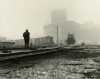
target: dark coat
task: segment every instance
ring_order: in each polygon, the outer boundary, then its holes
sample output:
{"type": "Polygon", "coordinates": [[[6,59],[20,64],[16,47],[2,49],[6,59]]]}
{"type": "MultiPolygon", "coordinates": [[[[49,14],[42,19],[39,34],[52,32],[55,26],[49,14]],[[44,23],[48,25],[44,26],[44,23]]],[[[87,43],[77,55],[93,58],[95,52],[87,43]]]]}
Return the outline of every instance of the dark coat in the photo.
{"type": "Polygon", "coordinates": [[[30,33],[27,31],[23,33],[23,36],[25,40],[29,40],[30,38],[30,33]]]}

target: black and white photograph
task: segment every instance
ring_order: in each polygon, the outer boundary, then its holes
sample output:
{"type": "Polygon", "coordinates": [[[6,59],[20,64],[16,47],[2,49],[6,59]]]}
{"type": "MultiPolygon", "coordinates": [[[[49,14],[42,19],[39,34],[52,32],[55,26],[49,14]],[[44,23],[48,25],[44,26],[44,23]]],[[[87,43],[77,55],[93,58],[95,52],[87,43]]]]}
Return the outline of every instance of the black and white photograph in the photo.
{"type": "Polygon", "coordinates": [[[100,0],[0,0],[0,79],[100,79],[100,0]]]}

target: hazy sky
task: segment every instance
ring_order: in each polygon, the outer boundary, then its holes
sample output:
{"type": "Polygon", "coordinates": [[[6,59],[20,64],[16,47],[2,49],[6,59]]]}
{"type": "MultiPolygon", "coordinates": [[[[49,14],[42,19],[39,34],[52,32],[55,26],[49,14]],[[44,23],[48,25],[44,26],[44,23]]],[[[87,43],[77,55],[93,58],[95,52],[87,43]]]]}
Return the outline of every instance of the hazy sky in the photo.
{"type": "Polygon", "coordinates": [[[78,21],[79,22],[83,23],[88,21],[92,21],[96,23],[100,23],[100,0],[0,0],[0,35],[2,36],[6,36],[8,38],[13,39],[18,38],[22,38],[22,34],[24,31],[24,30],[28,28],[29,29],[31,33],[31,37],[37,37],[43,35],[43,26],[49,23],[50,23],[50,14],[53,10],[58,9],[65,9],[67,13],[68,14],[66,14],[69,19],[78,21]]]}

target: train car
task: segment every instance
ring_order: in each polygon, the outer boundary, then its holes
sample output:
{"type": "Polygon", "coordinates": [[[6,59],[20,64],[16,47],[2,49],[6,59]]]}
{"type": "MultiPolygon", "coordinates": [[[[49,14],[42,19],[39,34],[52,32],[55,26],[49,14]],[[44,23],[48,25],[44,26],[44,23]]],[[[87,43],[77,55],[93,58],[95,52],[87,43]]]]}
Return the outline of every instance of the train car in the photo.
{"type": "Polygon", "coordinates": [[[24,44],[24,39],[18,39],[16,40],[15,41],[14,48],[24,48],[25,47],[24,44]]]}
{"type": "Polygon", "coordinates": [[[16,42],[0,42],[0,49],[13,48],[13,47],[15,43],[16,42]]]}
{"type": "Polygon", "coordinates": [[[49,36],[44,36],[46,37],[35,38],[34,40],[35,40],[34,42],[34,46],[38,48],[42,48],[55,46],[54,45],[53,37],[49,36]]]}

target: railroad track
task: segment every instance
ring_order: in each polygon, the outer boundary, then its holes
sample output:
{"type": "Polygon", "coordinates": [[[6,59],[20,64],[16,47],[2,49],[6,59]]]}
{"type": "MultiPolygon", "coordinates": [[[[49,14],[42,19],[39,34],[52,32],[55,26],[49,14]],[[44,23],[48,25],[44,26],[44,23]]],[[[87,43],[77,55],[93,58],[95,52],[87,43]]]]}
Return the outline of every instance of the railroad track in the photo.
{"type": "Polygon", "coordinates": [[[95,53],[100,53],[100,47],[64,47],[65,50],[68,50],[74,52],[79,51],[77,52],[82,52],[95,53]]]}
{"type": "Polygon", "coordinates": [[[50,53],[60,51],[58,50],[62,50],[60,48],[56,47],[54,48],[43,49],[33,50],[28,50],[30,49],[24,50],[11,50],[11,52],[9,53],[1,53],[0,56],[0,61],[2,61],[6,60],[19,58],[27,56],[38,55],[50,53]]]}
{"type": "Polygon", "coordinates": [[[52,53],[59,51],[67,53],[69,52],[74,53],[78,53],[76,54],[81,53],[83,55],[88,53],[89,54],[96,54],[94,53],[99,54],[100,54],[100,48],[84,48],[80,47],[76,48],[72,47],[71,48],[67,47],[69,48],[64,47],[60,48],[62,47],[54,47],[52,48],[43,48],[35,50],[31,49],[8,49],[4,50],[3,48],[3,50],[1,49],[0,51],[11,51],[8,53],[0,53],[0,61],[11,59],[14,59],[23,57],[27,56],[38,55],[51,53],[54,52],[52,53]]]}

